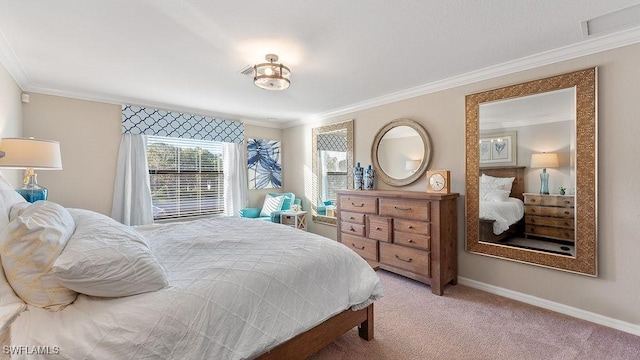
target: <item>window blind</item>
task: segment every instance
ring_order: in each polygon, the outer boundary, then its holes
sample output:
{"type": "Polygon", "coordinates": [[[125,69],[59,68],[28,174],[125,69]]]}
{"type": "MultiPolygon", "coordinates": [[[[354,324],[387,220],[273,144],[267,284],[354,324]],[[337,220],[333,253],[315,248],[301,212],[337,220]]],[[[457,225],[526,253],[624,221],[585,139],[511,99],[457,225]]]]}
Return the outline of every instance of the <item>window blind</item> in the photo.
{"type": "Polygon", "coordinates": [[[224,214],[224,181],[222,155],[222,142],[167,137],[147,136],[147,161],[149,169],[152,199],[155,220],[218,214],[224,214]]]}

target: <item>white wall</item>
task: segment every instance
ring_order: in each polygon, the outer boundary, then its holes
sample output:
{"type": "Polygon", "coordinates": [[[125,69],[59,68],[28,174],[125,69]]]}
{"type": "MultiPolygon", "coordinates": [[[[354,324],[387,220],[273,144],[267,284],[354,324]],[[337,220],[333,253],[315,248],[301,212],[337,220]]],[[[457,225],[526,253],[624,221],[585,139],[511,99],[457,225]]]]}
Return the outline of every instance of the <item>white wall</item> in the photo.
{"type": "MultiPolygon", "coordinates": [[[[640,141],[636,141],[640,130],[636,106],[640,88],[640,72],[636,69],[640,61],[640,45],[634,45],[564,62],[364,110],[338,117],[330,118],[316,124],[299,126],[284,130],[283,138],[286,143],[284,167],[288,190],[310,195],[308,174],[311,167],[311,127],[355,118],[355,162],[370,163],[371,144],[378,129],[394,119],[409,118],[419,122],[430,134],[433,147],[432,169],[450,169],[452,178],[452,190],[462,195],[458,202],[458,254],[459,276],[548,300],[640,326],[640,280],[639,244],[640,224],[640,189],[637,180],[640,176],[640,141]],[[586,68],[598,66],[599,113],[598,200],[599,277],[595,278],[464,252],[465,222],[464,203],[465,181],[465,95],[491,89],[586,68]],[[305,177],[293,177],[294,172],[304,173],[305,177]]],[[[310,230],[335,239],[337,228],[314,223],[309,226],[310,230]]],[[[423,178],[401,190],[425,191],[427,181],[423,178]]],[[[379,189],[394,189],[390,186],[377,182],[379,189]]]]}
{"type": "MultiPolygon", "coordinates": [[[[21,120],[22,116],[21,95],[21,89],[2,65],[0,63],[0,138],[13,137],[21,137],[22,125],[21,120]]],[[[23,171],[19,170],[2,169],[0,172],[15,188],[20,187],[22,183],[23,171]]]]}
{"type": "Polygon", "coordinates": [[[49,189],[48,199],[68,207],[83,208],[110,215],[111,209],[117,156],[121,135],[121,106],[69,98],[31,93],[29,103],[23,105],[23,135],[52,140],[60,141],[63,169],[58,171],[38,171],[38,182],[49,189]]]}

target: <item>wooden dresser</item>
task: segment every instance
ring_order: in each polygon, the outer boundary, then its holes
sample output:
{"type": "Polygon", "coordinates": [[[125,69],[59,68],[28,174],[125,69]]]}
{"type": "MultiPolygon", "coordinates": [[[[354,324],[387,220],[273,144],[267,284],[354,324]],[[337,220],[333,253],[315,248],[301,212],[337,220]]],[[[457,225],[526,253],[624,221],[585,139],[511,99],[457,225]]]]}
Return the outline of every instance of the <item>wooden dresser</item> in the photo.
{"type": "Polygon", "coordinates": [[[434,294],[442,295],[444,286],[448,283],[457,284],[457,193],[443,195],[409,191],[357,190],[343,190],[337,192],[337,211],[338,241],[348,246],[374,266],[405,276],[430,285],[434,294]]]}
{"type": "Polygon", "coordinates": [[[574,243],[575,236],[574,225],[574,196],[570,195],[557,195],[555,194],[547,195],[531,193],[524,193],[525,213],[525,237],[536,236],[564,241],[574,243]]]}

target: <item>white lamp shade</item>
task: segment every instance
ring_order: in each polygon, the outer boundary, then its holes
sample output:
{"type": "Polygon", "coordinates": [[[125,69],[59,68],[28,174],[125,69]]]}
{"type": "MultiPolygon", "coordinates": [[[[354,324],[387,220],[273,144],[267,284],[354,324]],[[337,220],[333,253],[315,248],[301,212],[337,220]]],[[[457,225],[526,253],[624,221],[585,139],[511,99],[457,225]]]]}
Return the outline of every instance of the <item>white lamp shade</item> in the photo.
{"type": "Polygon", "coordinates": [[[59,142],[55,141],[45,140],[30,138],[3,138],[0,142],[0,151],[4,152],[4,157],[0,157],[0,167],[8,168],[23,169],[30,168],[40,170],[44,169],[57,170],[62,169],[61,155],[59,142]]]}
{"type": "Polygon", "coordinates": [[[535,168],[554,168],[559,166],[558,157],[556,153],[541,153],[537,154],[532,154],[530,167],[535,168]]]}

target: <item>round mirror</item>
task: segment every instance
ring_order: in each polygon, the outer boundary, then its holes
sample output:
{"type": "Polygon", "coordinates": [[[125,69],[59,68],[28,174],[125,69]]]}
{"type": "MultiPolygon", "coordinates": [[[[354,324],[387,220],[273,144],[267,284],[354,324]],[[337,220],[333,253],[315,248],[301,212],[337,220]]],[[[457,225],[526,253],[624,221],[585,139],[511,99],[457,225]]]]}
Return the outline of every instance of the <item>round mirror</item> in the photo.
{"type": "Polygon", "coordinates": [[[380,129],[375,138],[372,147],[372,158],[373,166],[379,178],[386,183],[393,186],[401,186],[410,184],[419,178],[428,167],[431,159],[431,145],[429,136],[425,129],[415,121],[407,119],[399,119],[391,122],[380,129]]]}

